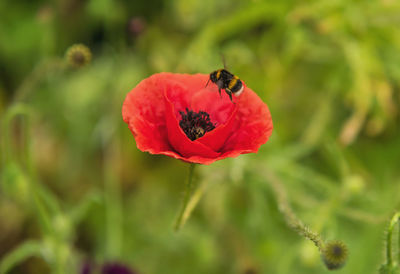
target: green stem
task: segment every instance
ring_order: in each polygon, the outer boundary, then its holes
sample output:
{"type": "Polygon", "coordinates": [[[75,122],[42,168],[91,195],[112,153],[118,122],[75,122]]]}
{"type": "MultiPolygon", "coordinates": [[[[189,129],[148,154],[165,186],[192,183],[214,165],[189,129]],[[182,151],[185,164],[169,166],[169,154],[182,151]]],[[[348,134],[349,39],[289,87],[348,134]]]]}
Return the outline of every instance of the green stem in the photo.
{"type": "MultiPolygon", "coordinates": [[[[386,249],[387,255],[387,265],[389,266],[393,266],[393,262],[392,245],[392,238],[394,227],[398,221],[400,226],[399,218],[400,220],[400,212],[396,212],[392,218],[389,225],[387,236],[387,242],[386,246],[387,250],[386,249]]],[[[399,249],[400,247],[400,239],[399,241],[399,249]]]]}
{"type": "Polygon", "coordinates": [[[187,204],[187,206],[183,214],[183,224],[184,224],[191,214],[192,212],[195,208],[205,192],[208,186],[208,181],[205,181],[200,184],[200,185],[193,193],[190,198],[187,204]]]}
{"type": "Polygon", "coordinates": [[[14,267],[28,258],[34,256],[41,256],[43,245],[42,243],[34,240],[30,240],[23,243],[7,254],[1,259],[0,264],[0,274],[4,274],[7,273],[14,267]]]}
{"type": "Polygon", "coordinates": [[[175,224],[175,231],[179,231],[180,229],[185,223],[189,217],[192,210],[187,210],[190,198],[191,198],[193,190],[193,177],[195,166],[195,164],[191,163],[189,167],[189,173],[187,183],[185,186],[185,191],[182,206],[178,217],[175,224]]]}
{"type": "Polygon", "coordinates": [[[308,227],[300,220],[297,217],[290,206],[285,189],[284,189],[283,185],[279,180],[271,171],[266,174],[268,180],[277,199],[278,207],[280,211],[283,215],[288,226],[296,232],[301,236],[306,238],[312,241],[318,248],[321,253],[324,247],[324,242],[321,237],[318,233],[313,231],[308,227]]]}
{"type": "Polygon", "coordinates": [[[121,198],[120,181],[115,175],[115,165],[114,163],[118,161],[119,157],[115,154],[119,152],[118,147],[118,143],[112,142],[107,144],[105,148],[104,167],[105,200],[106,212],[106,230],[107,236],[106,240],[107,246],[107,256],[111,259],[118,259],[121,255],[121,250],[123,242],[123,208],[121,198]]]}
{"type": "Polygon", "coordinates": [[[64,274],[66,270],[66,259],[63,248],[65,239],[54,227],[53,221],[55,216],[60,213],[58,204],[51,195],[50,192],[45,190],[41,184],[35,169],[32,151],[31,132],[29,116],[26,114],[26,120],[23,124],[24,141],[23,145],[23,157],[25,158],[27,173],[31,179],[30,188],[39,221],[41,223],[44,235],[51,235],[55,244],[52,251],[54,255],[52,263],[57,274],[64,274]]]}
{"type": "MultiPolygon", "coordinates": [[[[57,239],[57,232],[54,228],[52,223],[51,216],[45,202],[44,197],[50,197],[50,195],[42,191],[35,170],[32,155],[32,149],[30,120],[32,112],[27,105],[20,103],[16,103],[8,109],[3,121],[3,142],[4,150],[3,163],[5,164],[11,161],[17,161],[12,150],[10,127],[16,116],[21,116],[25,119],[21,122],[24,139],[22,144],[20,144],[22,150],[21,157],[21,165],[25,165],[26,172],[29,178],[29,187],[33,211],[36,215],[41,228],[44,235],[50,235],[50,238],[57,239]]],[[[22,258],[22,256],[27,256],[36,250],[36,246],[29,242],[29,244],[22,246],[11,260],[15,260],[15,258],[22,258]]],[[[63,269],[64,265],[56,255],[53,263],[57,269],[63,269]]],[[[57,246],[51,253],[58,254],[57,246]]],[[[57,273],[62,273],[61,271],[57,271],[57,273]]],[[[56,210],[58,208],[51,208],[56,210]]]]}
{"type": "Polygon", "coordinates": [[[398,263],[400,266],[400,217],[399,215],[398,222],[398,252],[397,250],[398,254],[398,263]]]}
{"type": "Polygon", "coordinates": [[[106,220],[107,242],[107,251],[108,255],[111,259],[115,259],[119,257],[122,243],[122,210],[120,192],[119,186],[119,182],[113,178],[111,178],[110,174],[107,174],[105,180],[105,192],[106,214],[106,220]]]}
{"type": "Polygon", "coordinates": [[[62,68],[63,64],[63,60],[59,58],[54,58],[52,59],[46,60],[39,63],[17,89],[15,92],[14,102],[23,101],[33,92],[35,88],[43,79],[50,71],[54,71],[57,68],[62,68]]]}
{"type": "MultiPolygon", "coordinates": [[[[21,158],[22,161],[21,166],[25,167],[28,175],[30,176],[31,181],[38,181],[33,162],[31,150],[32,152],[31,141],[30,120],[32,115],[32,111],[29,106],[23,103],[15,103],[7,111],[2,122],[2,141],[1,166],[5,166],[7,162],[19,160],[13,155],[16,155],[12,148],[10,128],[13,121],[17,116],[21,116],[25,119],[21,122],[24,139],[20,146],[22,147],[21,158]]],[[[38,188],[36,193],[44,202],[54,213],[59,213],[60,209],[55,198],[49,190],[42,186],[38,188]]]]}
{"type": "Polygon", "coordinates": [[[47,232],[51,231],[51,226],[48,214],[47,215],[46,209],[41,202],[37,190],[35,177],[34,173],[33,162],[31,158],[30,137],[30,120],[31,111],[27,105],[21,103],[17,103],[9,108],[5,116],[3,123],[4,156],[3,160],[3,164],[9,161],[14,160],[12,154],[12,146],[11,142],[9,129],[11,124],[15,117],[20,116],[18,115],[25,117],[25,120],[23,124],[23,130],[25,138],[23,146],[24,148],[24,152],[25,164],[31,181],[30,185],[30,189],[32,194],[33,201],[36,208],[36,213],[38,213],[39,219],[43,229],[47,232]]]}
{"type": "Polygon", "coordinates": [[[31,112],[28,106],[24,104],[20,103],[11,106],[7,111],[4,117],[2,122],[3,130],[3,136],[2,163],[4,166],[7,161],[13,160],[12,151],[12,145],[10,141],[10,135],[9,131],[10,125],[14,118],[18,116],[19,115],[27,117],[27,120],[29,117],[31,112]]]}

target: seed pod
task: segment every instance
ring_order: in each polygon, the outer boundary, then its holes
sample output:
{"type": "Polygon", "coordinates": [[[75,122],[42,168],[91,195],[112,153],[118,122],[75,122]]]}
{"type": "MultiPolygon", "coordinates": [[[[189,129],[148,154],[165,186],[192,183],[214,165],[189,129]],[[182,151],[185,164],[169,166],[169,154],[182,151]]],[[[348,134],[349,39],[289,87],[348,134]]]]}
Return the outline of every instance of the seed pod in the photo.
{"type": "Polygon", "coordinates": [[[82,67],[88,64],[91,60],[92,55],[90,49],[86,46],[82,44],[74,44],[67,50],[66,55],[66,59],[69,65],[77,68],[82,67]]]}
{"type": "Polygon", "coordinates": [[[337,240],[333,240],[326,243],[322,251],[321,257],[325,264],[329,270],[334,270],[339,269],[344,266],[347,260],[348,256],[348,249],[346,245],[346,244],[341,241],[337,240]]]}

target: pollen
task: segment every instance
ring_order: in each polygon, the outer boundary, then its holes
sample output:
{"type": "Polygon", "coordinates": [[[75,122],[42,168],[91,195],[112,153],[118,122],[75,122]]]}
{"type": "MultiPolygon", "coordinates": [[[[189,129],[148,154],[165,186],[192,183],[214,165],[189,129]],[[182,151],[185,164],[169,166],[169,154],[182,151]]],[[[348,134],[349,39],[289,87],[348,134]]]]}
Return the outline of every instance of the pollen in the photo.
{"type": "Polygon", "coordinates": [[[210,117],[208,113],[203,111],[196,112],[186,108],[186,112],[180,110],[180,114],[182,118],[179,124],[182,129],[188,138],[193,141],[203,136],[207,132],[211,131],[216,127],[211,121],[210,117]]]}

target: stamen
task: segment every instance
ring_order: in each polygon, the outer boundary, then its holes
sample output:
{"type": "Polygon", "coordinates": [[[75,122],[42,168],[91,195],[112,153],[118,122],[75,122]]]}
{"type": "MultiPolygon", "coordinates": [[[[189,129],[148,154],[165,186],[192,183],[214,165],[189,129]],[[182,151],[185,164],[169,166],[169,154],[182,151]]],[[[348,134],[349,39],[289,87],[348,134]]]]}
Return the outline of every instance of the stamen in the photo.
{"type": "Polygon", "coordinates": [[[215,125],[211,122],[210,117],[208,113],[203,111],[195,112],[186,108],[186,113],[182,111],[179,112],[182,118],[179,124],[182,129],[185,133],[188,138],[193,141],[201,137],[206,133],[214,129],[215,125]]]}

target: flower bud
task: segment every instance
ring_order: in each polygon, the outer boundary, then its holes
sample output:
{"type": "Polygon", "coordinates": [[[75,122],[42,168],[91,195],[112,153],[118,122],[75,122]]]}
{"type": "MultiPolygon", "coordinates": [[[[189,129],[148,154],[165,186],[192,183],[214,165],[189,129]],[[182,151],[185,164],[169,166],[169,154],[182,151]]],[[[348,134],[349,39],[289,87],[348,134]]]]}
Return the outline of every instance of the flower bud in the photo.
{"type": "Polygon", "coordinates": [[[346,263],[348,256],[348,249],[346,245],[346,244],[341,241],[337,240],[333,240],[326,243],[322,251],[321,256],[326,266],[329,270],[333,270],[340,269],[346,263]]]}
{"type": "Polygon", "coordinates": [[[82,44],[77,44],[73,45],[67,50],[66,55],[66,59],[69,65],[77,68],[82,67],[88,64],[91,60],[92,55],[90,49],[86,46],[82,44]]]}

